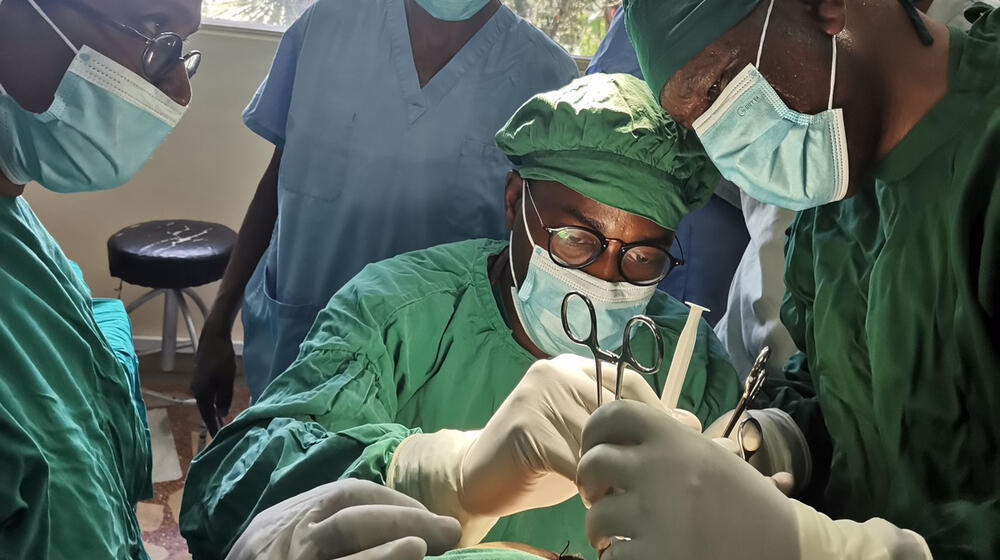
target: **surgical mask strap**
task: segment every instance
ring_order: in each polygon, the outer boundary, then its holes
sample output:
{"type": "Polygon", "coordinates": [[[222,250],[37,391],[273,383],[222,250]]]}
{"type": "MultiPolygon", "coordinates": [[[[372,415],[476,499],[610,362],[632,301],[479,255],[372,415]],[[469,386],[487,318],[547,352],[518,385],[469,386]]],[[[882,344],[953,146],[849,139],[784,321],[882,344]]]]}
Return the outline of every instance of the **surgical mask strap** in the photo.
{"type": "MultiPolygon", "coordinates": [[[[832,48],[832,58],[830,82],[830,86],[828,100],[828,110],[832,110],[836,79],[837,67],[837,55],[838,51],[837,47],[836,36],[831,36],[832,48]]],[[[762,71],[760,64],[762,57],[762,51],[774,5],[774,0],[770,0],[759,42],[755,65],[758,72],[762,71]]]]}
{"type": "Polygon", "coordinates": [[[830,87],[828,103],[828,110],[833,110],[833,103],[837,71],[837,59],[838,49],[836,40],[836,36],[831,36],[832,44],[832,57],[830,81],[830,87]]]}
{"type": "MultiPolygon", "coordinates": [[[[533,249],[535,245],[526,219],[526,205],[525,200],[529,193],[529,185],[527,179],[523,179],[522,192],[522,220],[526,234],[533,249]]],[[[509,252],[508,259],[512,276],[512,280],[515,288],[519,289],[516,278],[513,262],[513,233],[512,231],[509,247],[509,252]]],[[[540,222],[542,221],[532,199],[532,204],[538,217],[540,222]]]]}
{"type": "Polygon", "coordinates": [[[758,50],[756,58],[755,66],[760,72],[760,65],[764,41],[768,30],[770,18],[774,7],[774,0],[771,0],[769,4],[759,42],[758,50]]]}
{"type": "Polygon", "coordinates": [[[67,37],[61,30],[40,7],[35,0],[27,0],[33,8],[48,24],[59,36],[72,51],[74,54],[78,54],[79,50],[67,37]]]}

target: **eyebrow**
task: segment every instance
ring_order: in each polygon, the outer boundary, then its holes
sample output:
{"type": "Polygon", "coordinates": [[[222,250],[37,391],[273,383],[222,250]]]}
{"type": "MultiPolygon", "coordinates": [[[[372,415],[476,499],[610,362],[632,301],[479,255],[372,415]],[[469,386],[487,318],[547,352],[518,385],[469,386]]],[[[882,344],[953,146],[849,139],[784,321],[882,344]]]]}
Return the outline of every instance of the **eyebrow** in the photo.
{"type": "MultiPolygon", "coordinates": [[[[559,209],[569,214],[575,219],[590,228],[599,232],[604,235],[604,226],[592,218],[581,212],[578,208],[571,206],[564,206],[559,209]]],[[[629,244],[639,243],[648,244],[659,244],[668,246],[673,244],[667,241],[672,239],[674,233],[669,231],[665,234],[655,238],[646,238],[638,241],[630,242],[629,244]]]]}
{"type": "Polygon", "coordinates": [[[589,227],[602,233],[603,236],[604,224],[601,224],[592,218],[586,215],[577,208],[572,206],[563,206],[561,210],[569,214],[578,221],[589,227]]]}

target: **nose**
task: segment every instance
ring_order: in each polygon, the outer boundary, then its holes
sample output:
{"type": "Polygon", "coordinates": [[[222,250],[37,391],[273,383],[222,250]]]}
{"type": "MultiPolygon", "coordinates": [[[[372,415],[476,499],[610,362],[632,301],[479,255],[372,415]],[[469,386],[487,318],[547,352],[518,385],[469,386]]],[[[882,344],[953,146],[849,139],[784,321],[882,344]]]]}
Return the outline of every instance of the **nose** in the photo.
{"type": "Polygon", "coordinates": [[[171,70],[166,77],[156,84],[157,88],[167,95],[177,103],[183,106],[187,106],[190,103],[192,95],[190,82],[183,64],[177,63],[171,70]]]}
{"type": "Polygon", "coordinates": [[[593,276],[609,282],[619,282],[624,281],[620,274],[617,258],[621,248],[621,242],[613,240],[608,240],[608,246],[598,259],[585,268],[584,272],[593,276]]]}

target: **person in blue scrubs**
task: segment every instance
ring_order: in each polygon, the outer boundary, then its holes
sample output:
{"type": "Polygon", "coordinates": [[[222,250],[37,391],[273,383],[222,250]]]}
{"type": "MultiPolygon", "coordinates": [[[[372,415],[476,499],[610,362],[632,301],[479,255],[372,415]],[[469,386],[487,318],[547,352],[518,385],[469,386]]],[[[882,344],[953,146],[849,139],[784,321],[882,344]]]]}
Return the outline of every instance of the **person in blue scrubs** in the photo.
{"type": "Polygon", "coordinates": [[[270,71],[243,114],[246,125],[276,148],[246,216],[234,254],[201,337],[193,389],[208,427],[213,433],[230,407],[235,366],[230,330],[242,303],[245,371],[252,398],[259,396],[271,379],[291,364],[316,315],[336,291],[367,264],[416,249],[470,238],[502,238],[505,234],[502,197],[494,189],[510,167],[492,140],[494,133],[523,102],[536,93],[560,88],[579,74],[574,61],[562,48],[497,0],[474,0],[464,3],[435,0],[320,0],[286,31],[270,71]]]}
{"type": "MultiPolygon", "coordinates": [[[[723,181],[705,206],[686,215],[677,228],[672,254],[681,255],[686,264],[677,268],[659,285],[661,289],[681,301],[690,301],[711,309],[703,317],[713,328],[726,312],[728,295],[733,278],[749,239],[740,207],[739,189],[727,181],[723,181]]],[[[624,10],[619,9],[615,14],[605,35],[585,73],[627,73],[643,79],[634,48],[626,32],[624,21],[624,10]]]]}

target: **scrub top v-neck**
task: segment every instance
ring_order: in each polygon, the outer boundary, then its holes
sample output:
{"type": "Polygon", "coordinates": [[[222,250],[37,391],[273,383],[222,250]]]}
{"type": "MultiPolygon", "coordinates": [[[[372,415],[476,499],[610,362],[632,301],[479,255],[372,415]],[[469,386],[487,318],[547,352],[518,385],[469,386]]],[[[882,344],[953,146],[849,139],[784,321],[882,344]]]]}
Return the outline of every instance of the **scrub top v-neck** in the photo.
{"type": "Polygon", "coordinates": [[[421,89],[414,64],[403,0],[320,0],[285,33],[269,74],[243,115],[248,127],[283,151],[278,183],[279,212],[271,242],[246,289],[243,310],[246,376],[254,397],[291,362],[316,315],[334,293],[367,264],[404,252],[464,239],[506,237],[502,208],[504,176],[511,166],[492,140],[495,132],[524,101],[536,93],[559,88],[577,76],[576,66],[564,50],[506,7],[501,7],[443,68],[421,89]]]}

